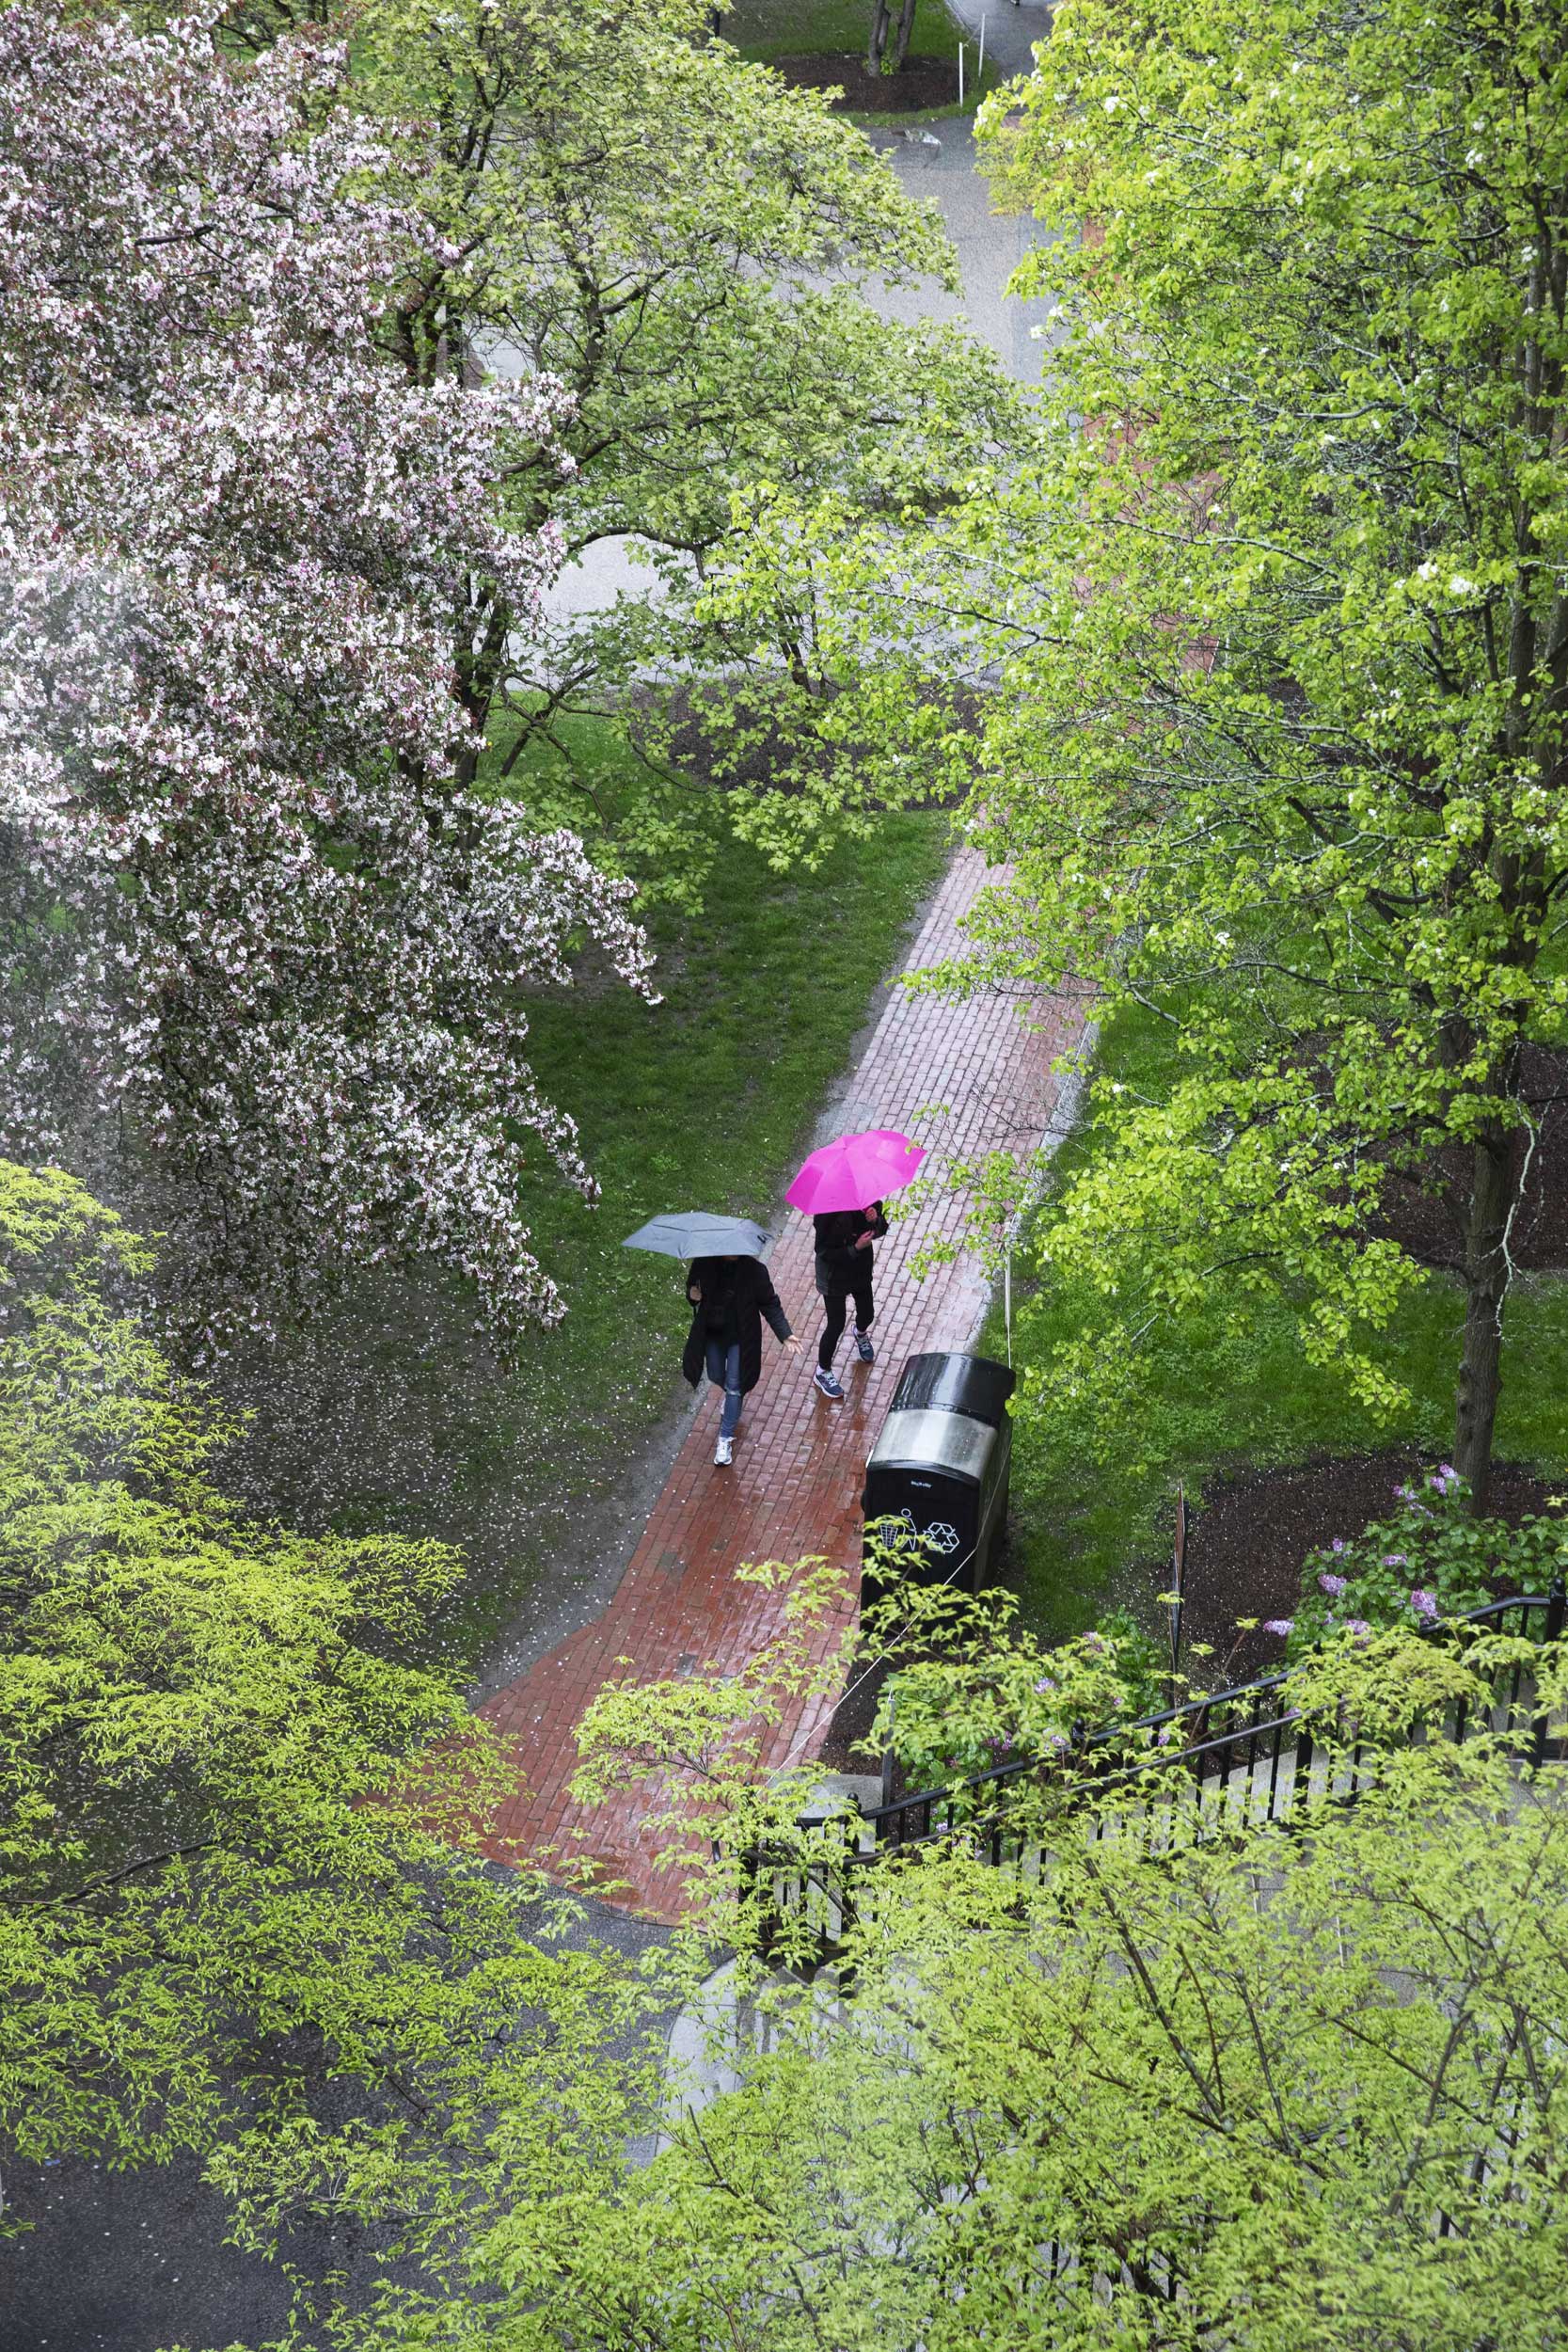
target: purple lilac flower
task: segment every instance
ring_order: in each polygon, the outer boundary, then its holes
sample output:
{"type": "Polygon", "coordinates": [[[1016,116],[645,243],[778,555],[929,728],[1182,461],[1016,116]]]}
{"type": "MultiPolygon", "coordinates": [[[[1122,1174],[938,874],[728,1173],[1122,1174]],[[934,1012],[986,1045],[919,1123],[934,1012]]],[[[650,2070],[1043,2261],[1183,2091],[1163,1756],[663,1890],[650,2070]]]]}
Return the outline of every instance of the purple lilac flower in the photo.
{"type": "Polygon", "coordinates": [[[1345,1549],[1345,1544],[1343,1539],[1336,1538],[1331,1541],[1330,1549],[1336,1555],[1342,1554],[1345,1549]]]}
{"type": "Polygon", "coordinates": [[[1395,1490],[1396,1499],[1402,1502],[1411,1502],[1416,1500],[1416,1490],[1407,1485],[1399,1486],[1395,1490]]]}
{"type": "Polygon", "coordinates": [[[1355,1618],[1346,1620],[1345,1629],[1359,1642],[1363,1641],[1370,1635],[1371,1628],[1367,1621],[1355,1618]]]}
{"type": "Polygon", "coordinates": [[[1083,1644],[1085,1648],[1098,1654],[1105,1649],[1105,1644],[1099,1632],[1091,1631],[1083,1635],[1083,1644]]]}
{"type": "Polygon", "coordinates": [[[1409,1605],[1419,1617],[1430,1622],[1435,1619],[1439,1613],[1439,1607],[1435,1595],[1430,1590],[1423,1588],[1414,1588],[1410,1594],[1409,1605]]]}
{"type": "Polygon", "coordinates": [[[1283,1637],[1289,1635],[1293,1629],[1294,1622],[1293,1618],[1276,1618],[1265,1622],[1263,1629],[1268,1633],[1283,1637]]]}
{"type": "Polygon", "coordinates": [[[1048,1735],[1047,1745],[1053,1751],[1059,1753],[1066,1750],[1070,1745],[1067,1736],[1058,1731],[1048,1735]]]}
{"type": "Polygon", "coordinates": [[[1408,1556],[1401,1553],[1383,1555],[1382,1565],[1408,1565],[1408,1556]]]}
{"type": "Polygon", "coordinates": [[[1055,1680],[1048,1676],[1036,1681],[1033,1687],[1035,1693],[1042,1695],[1054,1691],[1057,1687],[1055,1680]]]}
{"type": "Polygon", "coordinates": [[[1336,1597],[1343,1594],[1347,1588],[1347,1581],[1343,1576],[1323,1572],[1318,1576],[1319,1585],[1324,1593],[1336,1597]]]}
{"type": "Polygon", "coordinates": [[[1176,1736],[1176,1731],[1174,1725],[1166,1724],[1160,1730],[1156,1736],[1157,1744],[1164,1746],[1169,1744],[1176,1736]]]}

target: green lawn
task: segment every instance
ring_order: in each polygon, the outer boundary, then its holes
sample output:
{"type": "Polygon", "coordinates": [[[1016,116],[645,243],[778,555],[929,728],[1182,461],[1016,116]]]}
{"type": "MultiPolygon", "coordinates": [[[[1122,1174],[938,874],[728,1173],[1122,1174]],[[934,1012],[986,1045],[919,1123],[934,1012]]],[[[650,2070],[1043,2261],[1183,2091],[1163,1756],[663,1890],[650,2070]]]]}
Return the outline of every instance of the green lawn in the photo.
{"type": "MultiPolygon", "coordinates": [[[[1382,1345],[1382,1358],[1411,1393],[1408,1407],[1383,1421],[1356,1405],[1332,1371],[1307,1364],[1285,1308],[1258,1311],[1242,1337],[1196,1319],[1150,1342],[1148,1391],[1134,1441],[1112,1469],[1085,1458],[1078,1434],[1042,1409],[1020,1419],[1015,1437],[1013,1559],[1027,1614],[1041,1630],[1058,1637],[1091,1624],[1125,1568],[1164,1550],[1175,1483],[1184,1481],[1190,1500],[1214,1473],[1408,1443],[1438,1458],[1450,1444],[1460,1319],[1459,1289],[1435,1276],[1413,1295],[1382,1345]]],[[[1510,1303],[1497,1454],[1555,1473],[1568,1468],[1568,1284],[1560,1278],[1526,1278],[1510,1303]]],[[[1092,1328],[1098,1304],[1087,1284],[1057,1287],[1048,1295],[1022,1291],[1015,1279],[1014,1363],[1041,1365],[1067,1337],[1092,1328]]],[[[1149,1015],[1120,1016],[1103,1033],[1100,1066],[1141,1092],[1155,1093],[1169,1072],[1168,1032],[1149,1015]]],[[[1050,1224],[1054,1193],[1103,1146],[1091,1127],[1068,1139],[1037,1222],[1050,1224]]],[[[987,1330],[988,1351],[1004,1352],[1000,1314],[987,1330]]]]}
{"type": "MultiPolygon", "coordinates": [[[[870,0],[736,0],[724,22],[723,36],[746,56],[765,63],[794,56],[863,57],[870,36],[870,0]]],[[[919,0],[910,46],[910,65],[941,61],[954,68],[954,102],[941,106],[921,106],[912,102],[906,113],[892,111],[864,114],[865,122],[892,125],[907,119],[972,115],[980,99],[1003,79],[993,62],[988,62],[981,84],[974,82],[977,45],[974,35],[958,25],[940,0],[919,0]],[[956,98],[957,61],[960,40],[965,48],[965,96],[961,107],[956,98]]],[[[847,69],[845,82],[848,111],[855,112],[855,76],[847,69]]]]}
{"type": "Polygon", "coordinates": [[[602,1205],[590,1211],[555,1184],[541,1188],[529,1206],[540,1250],[572,1306],[566,1325],[530,1349],[585,1396],[606,1386],[597,1369],[608,1356],[669,1365],[671,1344],[688,1319],[679,1287],[658,1261],[616,1248],[621,1234],[657,1208],[697,1205],[768,1217],[792,1158],[864,1018],[875,988],[899,960],[900,934],[943,864],[945,823],[920,814],[883,817],[873,843],[842,845],[818,874],[792,879],[772,874],[757,852],[728,838],[717,839],[701,918],[657,912],[652,918],[665,1003],[650,1009],[621,991],[538,1001],[531,1009],[531,1056],[545,1090],[579,1120],[585,1153],[603,1187],[602,1205]]]}
{"type": "MultiPolygon", "coordinates": [[[[746,56],[765,61],[784,56],[864,55],[872,22],[869,0],[737,0],[724,19],[721,35],[746,56]]],[[[974,56],[974,37],[961,33],[941,0],[919,0],[911,44],[910,57],[956,58],[960,37],[974,56]]]]}
{"type": "MultiPolygon", "coordinates": [[[[560,1327],[526,1336],[497,1377],[476,1380],[462,1355],[472,1309],[446,1309],[435,1345],[411,1301],[420,1361],[394,1332],[388,1384],[419,1383],[412,1410],[424,1415],[430,1456],[440,1467],[439,1489],[427,1498],[377,1475],[335,1512],[341,1527],[417,1526],[463,1543],[476,1564],[455,1639],[469,1654],[489,1645],[532,1585],[577,1540],[610,1480],[634,1455],[670,1403],[689,1312],[676,1263],[621,1248],[622,1238],[655,1211],[697,1206],[768,1218],[882,980],[902,964],[905,929],[945,862],[947,820],[932,813],[886,816],[869,843],[841,845],[816,876],[782,877],[728,834],[713,803],[701,917],[656,906],[649,916],[664,1002],[652,1008],[591,974],[582,989],[542,995],[529,1006],[531,1058],[546,1094],[578,1120],[584,1153],[603,1189],[595,1208],[549,1177],[530,1187],[526,1204],[538,1255],[562,1289],[568,1312],[560,1327]]],[[[612,730],[584,722],[572,745],[611,822],[634,765],[612,730]]]]}

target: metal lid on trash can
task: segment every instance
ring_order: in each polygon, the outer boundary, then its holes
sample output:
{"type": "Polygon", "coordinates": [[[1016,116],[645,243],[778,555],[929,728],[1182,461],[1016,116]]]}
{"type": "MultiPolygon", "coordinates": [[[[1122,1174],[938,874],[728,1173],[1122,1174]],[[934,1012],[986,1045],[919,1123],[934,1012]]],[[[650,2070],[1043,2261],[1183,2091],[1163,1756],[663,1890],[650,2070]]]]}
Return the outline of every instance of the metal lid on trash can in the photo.
{"type": "Polygon", "coordinates": [[[915,1355],[906,1361],[891,1404],[890,1412],[946,1411],[1000,1428],[1006,1417],[1006,1404],[1015,1386],[1015,1375],[1009,1367],[994,1359],[957,1351],[915,1355]]]}

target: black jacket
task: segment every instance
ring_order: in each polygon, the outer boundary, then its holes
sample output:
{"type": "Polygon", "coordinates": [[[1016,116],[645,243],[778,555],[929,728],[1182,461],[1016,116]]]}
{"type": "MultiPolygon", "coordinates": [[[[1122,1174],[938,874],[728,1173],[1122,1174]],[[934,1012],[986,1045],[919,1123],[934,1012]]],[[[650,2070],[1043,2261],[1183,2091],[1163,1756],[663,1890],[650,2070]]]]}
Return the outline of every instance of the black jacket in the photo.
{"type": "Polygon", "coordinates": [[[695,1388],[703,1376],[705,1359],[709,1311],[733,1303],[740,1351],[740,1387],[747,1393],[756,1385],[761,1371],[761,1327],[764,1316],[781,1343],[793,1335],[767,1268],[757,1260],[741,1257],[732,1262],[720,1258],[699,1259],[688,1269],[688,1293],[696,1287],[705,1295],[693,1304],[692,1323],[683,1354],[682,1370],[686,1380],[695,1388]]]}
{"type": "Polygon", "coordinates": [[[848,1281],[856,1273],[870,1268],[873,1251],[855,1248],[856,1236],[869,1230],[874,1239],[883,1237],[889,1230],[880,1200],[871,1203],[868,1209],[826,1213],[814,1216],[817,1273],[819,1285],[828,1281],[848,1281]]]}

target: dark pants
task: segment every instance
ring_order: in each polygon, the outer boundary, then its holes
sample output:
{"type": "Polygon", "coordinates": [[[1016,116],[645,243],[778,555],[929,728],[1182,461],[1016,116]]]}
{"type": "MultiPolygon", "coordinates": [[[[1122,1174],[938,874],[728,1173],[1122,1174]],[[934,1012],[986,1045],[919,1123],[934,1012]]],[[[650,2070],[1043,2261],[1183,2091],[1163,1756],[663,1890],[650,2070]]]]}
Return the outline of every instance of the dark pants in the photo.
{"type": "Polygon", "coordinates": [[[852,1276],[831,1275],[824,1295],[827,1320],[818,1349],[818,1367],[831,1371],[836,1347],[846,1327],[847,1298],[854,1297],[857,1329],[868,1331],[874,1320],[872,1268],[868,1252],[866,1264],[852,1276]]]}

